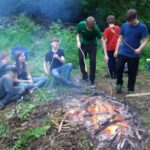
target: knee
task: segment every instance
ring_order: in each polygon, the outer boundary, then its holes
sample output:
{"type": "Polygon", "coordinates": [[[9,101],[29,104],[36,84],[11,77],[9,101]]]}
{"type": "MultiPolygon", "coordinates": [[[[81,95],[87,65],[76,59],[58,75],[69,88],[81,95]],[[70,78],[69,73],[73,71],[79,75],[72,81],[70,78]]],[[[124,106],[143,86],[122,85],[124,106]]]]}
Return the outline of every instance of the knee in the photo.
{"type": "Polygon", "coordinates": [[[51,72],[51,75],[55,78],[59,78],[59,74],[57,70],[55,69],[54,68],[51,72]]]}
{"type": "Polygon", "coordinates": [[[73,66],[72,63],[68,63],[66,64],[69,69],[72,69],[73,66]]]}

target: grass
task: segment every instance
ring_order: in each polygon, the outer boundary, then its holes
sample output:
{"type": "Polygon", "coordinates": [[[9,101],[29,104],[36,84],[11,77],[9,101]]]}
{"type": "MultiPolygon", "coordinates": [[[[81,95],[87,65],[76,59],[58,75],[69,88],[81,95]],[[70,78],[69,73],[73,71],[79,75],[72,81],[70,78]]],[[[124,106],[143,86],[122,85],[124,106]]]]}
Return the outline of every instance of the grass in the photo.
{"type": "MultiPolygon", "coordinates": [[[[76,30],[71,30],[58,23],[53,23],[47,30],[44,28],[36,24],[24,15],[24,14],[17,17],[16,20],[15,25],[8,28],[0,28],[0,50],[10,51],[12,47],[13,48],[18,46],[27,47],[29,50],[29,58],[28,63],[30,72],[34,76],[44,75],[43,68],[44,55],[50,48],[50,44],[49,42],[52,37],[58,37],[61,41],[60,47],[64,50],[67,62],[72,62],[76,70],[73,70],[73,74],[79,72],[78,57],[76,43],[76,30]]],[[[53,89],[49,89],[49,86],[38,90],[35,92],[34,96],[29,103],[18,103],[15,108],[18,110],[17,117],[22,120],[26,120],[29,116],[32,111],[38,106],[51,100],[54,98],[56,93],[53,92],[53,89]]],[[[20,135],[14,145],[14,149],[21,150],[25,145],[33,140],[38,138],[44,135],[47,131],[50,126],[45,125],[43,126],[32,129],[30,129],[20,135]]],[[[106,74],[106,64],[103,57],[103,52],[100,45],[98,45],[97,62],[97,67],[96,74],[106,74]]],[[[147,64],[145,60],[146,58],[150,58],[150,44],[142,51],[142,57],[140,61],[140,70],[145,71],[147,64]]],[[[0,136],[3,136],[6,132],[6,126],[4,122],[0,120],[0,136]]],[[[85,61],[89,64],[89,58],[85,61]]],[[[63,88],[60,89],[65,91],[63,88]]],[[[14,63],[13,61],[12,59],[12,63],[14,63]]]]}

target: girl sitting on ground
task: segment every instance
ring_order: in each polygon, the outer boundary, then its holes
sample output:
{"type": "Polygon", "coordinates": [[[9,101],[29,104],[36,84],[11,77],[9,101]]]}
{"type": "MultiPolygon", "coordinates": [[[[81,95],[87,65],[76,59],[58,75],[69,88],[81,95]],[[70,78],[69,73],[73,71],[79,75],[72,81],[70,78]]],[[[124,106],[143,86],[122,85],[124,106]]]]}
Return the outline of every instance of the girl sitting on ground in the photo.
{"type": "Polygon", "coordinates": [[[16,83],[20,85],[21,86],[23,86],[27,91],[31,90],[30,91],[40,87],[44,85],[47,81],[47,78],[43,76],[44,77],[31,77],[31,76],[28,71],[27,68],[27,64],[25,60],[25,56],[24,52],[20,51],[17,51],[15,54],[15,64],[16,62],[15,66],[17,69],[17,74],[16,83]]]}

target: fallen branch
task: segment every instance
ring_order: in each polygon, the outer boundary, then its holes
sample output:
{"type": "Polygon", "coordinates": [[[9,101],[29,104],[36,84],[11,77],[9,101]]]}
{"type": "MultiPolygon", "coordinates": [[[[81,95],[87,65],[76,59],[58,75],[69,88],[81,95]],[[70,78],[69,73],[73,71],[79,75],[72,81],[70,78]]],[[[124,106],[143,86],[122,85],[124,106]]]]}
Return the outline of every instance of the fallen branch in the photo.
{"type": "Polygon", "coordinates": [[[150,93],[138,93],[136,94],[128,94],[125,96],[126,98],[135,97],[145,96],[149,96],[150,94],[150,93]]]}

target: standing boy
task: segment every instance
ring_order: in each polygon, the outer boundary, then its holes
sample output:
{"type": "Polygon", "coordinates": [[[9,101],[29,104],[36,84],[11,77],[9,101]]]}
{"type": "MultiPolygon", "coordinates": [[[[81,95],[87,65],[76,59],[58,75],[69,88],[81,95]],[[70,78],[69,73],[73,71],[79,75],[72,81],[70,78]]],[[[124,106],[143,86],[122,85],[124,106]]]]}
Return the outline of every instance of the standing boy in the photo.
{"type": "Polygon", "coordinates": [[[77,29],[77,37],[76,35],[77,42],[77,46],[79,50],[78,52],[79,60],[80,69],[82,74],[82,80],[84,81],[88,81],[88,75],[85,65],[85,60],[83,60],[86,58],[87,54],[89,54],[90,62],[90,71],[89,78],[91,83],[91,87],[94,87],[95,85],[95,77],[96,65],[96,61],[97,43],[97,39],[99,40],[102,45],[102,46],[104,50],[105,56],[105,60],[108,61],[108,58],[106,50],[106,46],[105,42],[102,37],[101,39],[101,34],[99,29],[94,18],[95,17],[89,17],[85,20],[87,21],[82,21],[78,24],[77,29]],[[85,58],[84,57],[85,55],[85,58]]]}
{"type": "Polygon", "coordinates": [[[148,30],[145,24],[141,23],[137,18],[137,11],[134,9],[129,9],[126,14],[126,18],[127,22],[122,25],[119,37],[117,43],[116,49],[114,55],[116,57],[118,57],[117,62],[116,70],[117,72],[117,82],[116,91],[117,93],[121,93],[122,92],[123,78],[123,72],[125,63],[127,62],[128,68],[128,94],[133,93],[136,80],[136,78],[139,62],[140,55],[142,50],[146,45],[148,41],[148,30]]]}
{"type": "Polygon", "coordinates": [[[115,16],[111,15],[110,14],[107,18],[107,22],[109,26],[104,30],[104,36],[103,36],[106,43],[107,49],[107,53],[109,58],[108,63],[109,74],[110,73],[112,79],[115,79],[116,77],[116,58],[114,56],[114,52],[116,47],[117,41],[119,35],[120,27],[116,25],[115,24],[115,16]]]}

